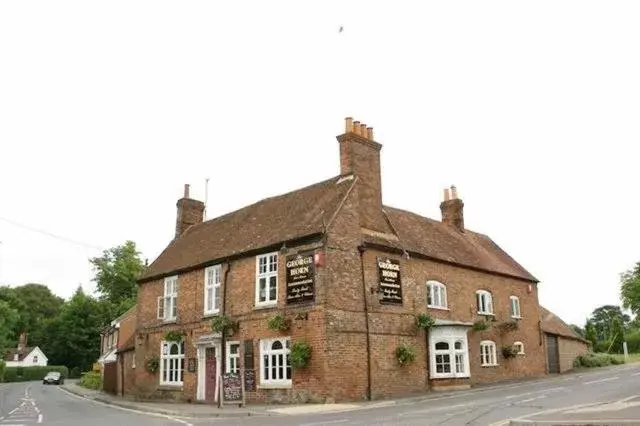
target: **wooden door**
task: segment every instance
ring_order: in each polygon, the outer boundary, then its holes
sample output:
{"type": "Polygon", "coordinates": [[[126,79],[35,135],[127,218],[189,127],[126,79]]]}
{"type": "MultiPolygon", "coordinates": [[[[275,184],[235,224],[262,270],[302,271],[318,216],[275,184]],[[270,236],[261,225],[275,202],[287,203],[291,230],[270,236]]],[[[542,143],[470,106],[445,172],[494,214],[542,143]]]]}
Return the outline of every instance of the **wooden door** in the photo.
{"type": "Polygon", "coordinates": [[[205,358],[205,400],[212,403],[216,401],[216,375],[217,371],[216,364],[216,352],[214,347],[209,347],[211,348],[206,348],[205,358]]]}
{"type": "Polygon", "coordinates": [[[558,340],[557,336],[547,334],[546,343],[547,341],[547,353],[549,373],[552,374],[556,373],[560,373],[559,357],[558,346],[558,340]]]}

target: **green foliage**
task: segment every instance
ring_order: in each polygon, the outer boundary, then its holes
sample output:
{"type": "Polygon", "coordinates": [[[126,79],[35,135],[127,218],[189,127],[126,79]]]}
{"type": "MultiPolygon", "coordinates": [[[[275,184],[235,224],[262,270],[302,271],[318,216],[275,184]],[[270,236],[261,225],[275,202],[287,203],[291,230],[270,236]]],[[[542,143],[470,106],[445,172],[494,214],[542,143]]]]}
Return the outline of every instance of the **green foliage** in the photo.
{"type": "Polygon", "coordinates": [[[626,336],[626,340],[629,353],[640,353],[640,328],[638,328],[630,331],[626,336]]]}
{"type": "Polygon", "coordinates": [[[6,369],[6,364],[1,358],[0,361],[0,383],[4,382],[5,373],[6,369]]]}
{"type": "Polygon", "coordinates": [[[435,325],[435,321],[431,316],[426,313],[421,313],[415,317],[415,322],[416,326],[420,329],[428,330],[429,329],[435,325]]]}
{"type": "Polygon", "coordinates": [[[396,348],[395,353],[398,363],[402,366],[409,363],[413,362],[415,359],[415,351],[412,347],[408,345],[402,344],[396,348]]]}
{"type": "Polygon", "coordinates": [[[69,374],[69,378],[80,378],[81,376],[81,371],[79,367],[74,367],[70,370],[69,374]]]}
{"type": "Polygon", "coordinates": [[[184,335],[181,331],[173,330],[166,333],[165,332],[164,340],[169,341],[173,341],[177,342],[181,341],[184,337],[184,335]]]}
{"type": "Polygon", "coordinates": [[[623,330],[620,318],[614,318],[612,322],[611,332],[612,336],[610,342],[608,350],[609,353],[623,353],[624,330],[623,330]]]}
{"type": "Polygon", "coordinates": [[[519,349],[512,345],[510,346],[504,346],[502,349],[502,353],[504,358],[506,359],[515,358],[518,354],[519,349]]]}
{"type": "Polygon", "coordinates": [[[585,338],[585,330],[579,326],[574,324],[569,324],[569,326],[576,335],[582,338],[585,338]]]}
{"type": "Polygon", "coordinates": [[[604,305],[594,310],[591,315],[590,320],[595,329],[597,340],[599,342],[611,341],[614,337],[615,333],[613,329],[615,320],[617,319],[624,330],[628,326],[630,319],[628,315],[622,313],[621,307],[614,305],[604,305]]]}
{"type": "Polygon", "coordinates": [[[0,300],[0,354],[4,354],[4,350],[15,346],[15,340],[14,338],[16,327],[19,321],[19,316],[18,311],[11,307],[9,303],[3,300],[0,300]]]}
{"type": "Polygon", "coordinates": [[[55,371],[60,372],[65,377],[69,377],[69,369],[65,366],[35,366],[31,367],[5,367],[4,380],[6,382],[41,381],[48,372],[55,371]]]}
{"type": "Polygon", "coordinates": [[[481,331],[486,330],[488,329],[490,325],[488,321],[484,320],[477,320],[479,321],[475,321],[472,326],[473,331],[481,331]]]}
{"type": "Polygon", "coordinates": [[[633,268],[620,275],[621,293],[621,297],[623,306],[625,309],[629,309],[636,315],[640,315],[640,261],[633,268]]]}
{"type": "Polygon", "coordinates": [[[222,314],[214,317],[211,322],[211,328],[213,332],[224,334],[228,336],[232,335],[234,331],[236,331],[238,327],[238,323],[232,320],[228,315],[222,314]]]}
{"type": "Polygon", "coordinates": [[[593,324],[590,320],[587,320],[585,327],[585,339],[592,343],[592,345],[595,351],[595,347],[597,344],[597,337],[595,328],[593,324]]]}
{"type": "Polygon", "coordinates": [[[601,353],[590,353],[583,355],[578,356],[574,361],[573,366],[576,368],[581,368],[579,367],[588,368],[601,367],[614,364],[612,365],[624,364],[624,358],[621,356],[617,356],[609,354],[601,353]]]}
{"type": "Polygon", "coordinates": [[[89,389],[97,390],[102,389],[102,382],[100,373],[91,371],[83,373],[78,383],[79,385],[89,389]]]}
{"type": "Polygon", "coordinates": [[[154,374],[158,370],[159,366],[159,357],[154,355],[147,359],[145,366],[146,370],[150,373],[154,374]]]}
{"type": "Polygon", "coordinates": [[[301,340],[293,343],[290,349],[290,360],[292,368],[297,369],[303,368],[308,365],[311,358],[312,353],[312,349],[306,340],[301,340]]]}
{"type": "Polygon", "coordinates": [[[283,315],[278,314],[278,315],[271,317],[268,321],[268,329],[274,330],[282,332],[286,332],[290,328],[291,324],[290,320],[289,320],[283,315]]]}
{"type": "Polygon", "coordinates": [[[89,259],[93,266],[95,274],[94,280],[101,300],[108,303],[110,317],[115,318],[122,314],[135,304],[138,289],[137,280],[145,270],[145,266],[133,241],[127,241],[122,245],[103,251],[102,256],[89,259]]]}

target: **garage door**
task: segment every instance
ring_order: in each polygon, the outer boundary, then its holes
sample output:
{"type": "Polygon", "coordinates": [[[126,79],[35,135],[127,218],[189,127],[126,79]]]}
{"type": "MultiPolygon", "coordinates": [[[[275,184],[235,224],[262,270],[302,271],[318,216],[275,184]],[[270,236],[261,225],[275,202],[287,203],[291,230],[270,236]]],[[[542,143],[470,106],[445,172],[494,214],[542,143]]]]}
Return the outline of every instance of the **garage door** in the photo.
{"type": "Polygon", "coordinates": [[[549,373],[559,373],[560,371],[559,361],[558,342],[557,336],[547,334],[546,340],[547,342],[547,353],[549,373]]]}

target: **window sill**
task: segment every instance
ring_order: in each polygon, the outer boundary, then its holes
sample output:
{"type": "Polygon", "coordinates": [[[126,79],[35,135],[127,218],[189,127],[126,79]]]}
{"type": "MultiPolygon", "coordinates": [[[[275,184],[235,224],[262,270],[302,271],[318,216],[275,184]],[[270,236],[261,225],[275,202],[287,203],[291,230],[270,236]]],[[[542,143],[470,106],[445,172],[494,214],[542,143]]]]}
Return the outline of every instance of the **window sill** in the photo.
{"type": "Polygon", "coordinates": [[[497,364],[484,364],[480,366],[484,368],[498,367],[501,365],[497,364]]]}
{"type": "Polygon", "coordinates": [[[427,305],[427,308],[430,309],[441,310],[446,311],[450,311],[450,308],[446,307],[437,306],[433,305],[427,305]]]}
{"type": "Polygon", "coordinates": [[[165,384],[161,384],[158,386],[158,390],[178,391],[183,391],[183,385],[182,383],[178,384],[174,384],[164,383],[165,384]]]}
{"type": "Polygon", "coordinates": [[[283,382],[281,383],[269,383],[261,384],[257,386],[257,389],[291,389],[292,387],[292,383],[290,382],[283,382]]]}
{"type": "Polygon", "coordinates": [[[511,319],[521,320],[523,318],[520,316],[511,316],[511,319]]]}
{"type": "Polygon", "coordinates": [[[484,312],[478,311],[477,314],[479,315],[495,317],[495,314],[491,312],[484,312]]]}
{"type": "Polygon", "coordinates": [[[171,319],[161,320],[162,324],[173,324],[178,322],[177,318],[173,318],[171,319]]]}
{"type": "Polygon", "coordinates": [[[466,379],[470,378],[470,375],[466,374],[466,375],[457,374],[459,375],[449,374],[437,374],[439,375],[434,375],[430,376],[430,379],[466,379]]]}
{"type": "Polygon", "coordinates": [[[277,302],[272,302],[268,303],[265,303],[255,304],[253,309],[255,310],[268,309],[277,308],[277,302]]]}
{"type": "Polygon", "coordinates": [[[220,311],[217,311],[213,312],[204,312],[203,317],[205,319],[206,319],[221,315],[220,314],[220,311]]]}

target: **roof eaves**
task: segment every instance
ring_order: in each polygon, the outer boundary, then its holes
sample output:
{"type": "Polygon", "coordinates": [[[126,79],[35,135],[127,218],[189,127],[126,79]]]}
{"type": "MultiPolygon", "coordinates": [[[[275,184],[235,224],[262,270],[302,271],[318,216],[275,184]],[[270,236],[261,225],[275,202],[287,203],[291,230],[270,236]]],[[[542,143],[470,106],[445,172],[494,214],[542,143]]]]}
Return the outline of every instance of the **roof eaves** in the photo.
{"type": "MultiPolygon", "coordinates": [[[[347,200],[354,188],[358,179],[356,175],[353,180],[351,185],[338,205],[338,206],[325,227],[324,232],[326,233],[334,222],[337,216],[342,209],[347,200]]],[[[340,178],[335,184],[340,184],[343,177],[345,178],[349,176],[347,175],[340,178]]],[[[350,175],[353,176],[355,175],[350,175]]]]}

